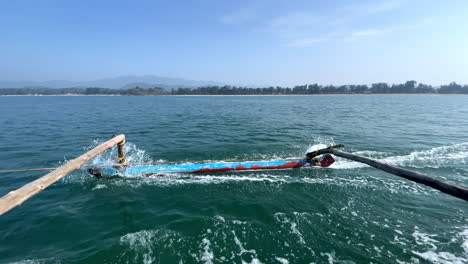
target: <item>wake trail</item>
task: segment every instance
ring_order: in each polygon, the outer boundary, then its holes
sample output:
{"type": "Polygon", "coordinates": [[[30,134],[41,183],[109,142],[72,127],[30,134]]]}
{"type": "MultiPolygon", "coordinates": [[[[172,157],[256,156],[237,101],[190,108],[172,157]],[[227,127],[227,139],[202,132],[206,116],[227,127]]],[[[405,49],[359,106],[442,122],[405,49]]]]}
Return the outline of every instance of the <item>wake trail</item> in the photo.
{"type": "MultiPolygon", "coordinates": [[[[397,166],[419,168],[437,168],[457,165],[458,166],[468,164],[468,142],[464,142],[451,145],[435,147],[427,150],[415,151],[405,155],[394,155],[394,153],[387,152],[369,151],[369,150],[353,152],[353,153],[371,158],[381,162],[397,166]]],[[[128,142],[125,146],[126,158],[129,163],[136,162],[152,162],[154,161],[145,150],[139,148],[134,144],[128,142]]],[[[327,169],[350,169],[365,168],[370,166],[364,164],[344,159],[345,158],[335,157],[336,162],[327,169]]],[[[109,165],[116,165],[116,150],[113,149],[102,154],[93,160],[90,164],[109,165]]],[[[305,152],[308,152],[327,147],[335,142],[328,142],[331,140],[326,140],[327,145],[323,143],[311,145],[305,152]]],[[[191,178],[200,178],[204,181],[215,175],[192,175],[191,178]]],[[[224,182],[228,178],[231,180],[246,180],[241,178],[236,178],[237,176],[230,175],[222,178],[224,182]]],[[[252,179],[252,175],[248,175],[247,180],[259,180],[260,179],[252,179]]],[[[263,177],[256,175],[256,177],[263,179],[263,177]]],[[[186,161],[180,164],[191,163],[186,161]]],[[[99,143],[97,140],[93,145],[99,143]]],[[[219,162],[229,162],[227,161],[216,161],[219,162]]],[[[268,179],[269,180],[279,180],[277,179],[268,179]]],[[[276,159],[282,159],[275,156],[276,159]]],[[[273,159],[264,159],[267,161],[273,159]]],[[[322,170],[327,168],[318,168],[322,170]]]]}

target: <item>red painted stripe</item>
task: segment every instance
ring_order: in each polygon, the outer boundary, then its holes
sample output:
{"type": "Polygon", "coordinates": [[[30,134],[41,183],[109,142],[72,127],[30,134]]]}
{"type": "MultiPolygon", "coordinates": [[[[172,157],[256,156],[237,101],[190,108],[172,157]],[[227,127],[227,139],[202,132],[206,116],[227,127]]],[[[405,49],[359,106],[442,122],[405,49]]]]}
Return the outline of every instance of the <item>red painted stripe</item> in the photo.
{"type": "Polygon", "coordinates": [[[251,167],[247,168],[242,166],[238,166],[235,168],[228,168],[212,169],[206,168],[208,169],[203,169],[191,172],[189,173],[206,173],[217,172],[234,171],[255,170],[264,170],[285,169],[289,169],[294,168],[300,163],[298,162],[290,162],[285,164],[276,166],[266,166],[252,165],[251,167]]]}

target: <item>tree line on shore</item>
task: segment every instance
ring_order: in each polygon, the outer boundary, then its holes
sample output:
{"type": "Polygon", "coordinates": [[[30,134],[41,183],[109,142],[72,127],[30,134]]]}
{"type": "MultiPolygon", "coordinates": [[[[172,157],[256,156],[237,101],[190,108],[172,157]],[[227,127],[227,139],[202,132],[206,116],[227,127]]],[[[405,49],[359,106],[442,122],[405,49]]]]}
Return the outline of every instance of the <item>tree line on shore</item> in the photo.
{"type": "Polygon", "coordinates": [[[414,81],[408,81],[403,84],[397,84],[389,85],[386,83],[377,83],[370,85],[343,85],[339,86],[329,85],[324,86],[316,84],[296,86],[292,88],[275,86],[277,87],[252,88],[231,86],[209,86],[194,88],[175,88],[168,91],[159,87],[150,88],[146,89],[138,87],[124,90],[94,87],[86,88],[63,88],[59,89],[45,88],[4,88],[0,89],[0,95],[67,95],[71,94],[82,95],[135,95],[139,96],[152,95],[296,95],[319,94],[468,94],[468,85],[460,85],[454,82],[447,85],[443,85],[437,88],[414,81]]]}

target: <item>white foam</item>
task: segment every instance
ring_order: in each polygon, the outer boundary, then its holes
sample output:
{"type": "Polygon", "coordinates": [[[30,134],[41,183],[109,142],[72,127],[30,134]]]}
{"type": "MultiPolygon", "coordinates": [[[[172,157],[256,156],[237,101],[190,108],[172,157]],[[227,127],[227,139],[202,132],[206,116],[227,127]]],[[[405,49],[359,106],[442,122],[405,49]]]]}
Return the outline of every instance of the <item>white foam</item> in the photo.
{"type": "Polygon", "coordinates": [[[246,221],[234,220],[233,219],[232,223],[238,225],[243,225],[248,223],[246,221]]]}
{"type": "Polygon", "coordinates": [[[439,242],[431,237],[434,237],[438,235],[432,235],[421,232],[417,229],[413,232],[412,236],[416,239],[415,240],[418,245],[428,245],[434,250],[438,249],[437,248],[437,246],[435,244],[439,242]]]}
{"type": "MultiPolygon", "coordinates": [[[[220,184],[232,182],[256,182],[279,183],[286,183],[299,180],[298,179],[285,175],[277,175],[272,173],[246,172],[242,172],[237,175],[229,174],[223,174],[219,173],[215,174],[193,174],[189,175],[185,174],[168,174],[164,176],[152,177],[137,177],[139,178],[138,182],[132,181],[132,187],[137,187],[143,184],[149,184],[161,186],[166,186],[190,184],[220,184]]],[[[112,182],[116,185],[119,180],[124,182],[127,180],[122,178],[112,182]]]]}
{"type": "Polygon", "coordinates": [[[275,257],[276,260],[282,264],[289,264],[289,261],[287,259],[279,257],[275,257]]]}
{"type": "Polygon", "coordinates": [[[312,255],[315,255],[315,253],[307,244],[304,238],[302,233],[300,232],[298,227],[297,222],[300,221],[308,222],[308,224],[312,224],[307,218],[306,216],[310,216],[309,214],[305,213],[292,212],[295,219],[295,221],[292,220],[293,217],[289,218],[286,214],[281,212],[278,212],[274,214],[274,216],[275,220],[282,224],[283,227],[289,229],[290,233],[295,235],[298,239],[299,245],[309,250],[312,255]]]}
{"type": "Polygon", "coordinates": [[[459,235],[460,235],[463,241],[461,246],[467,255],[468,253],[468,229],[464,229],[459,235]]]}
{"type": "Polygon", "coordinates": [[[397,165],[422,168],[425,167],[438,168],[441,166],[453,164],[455,162],[458,164],[466,164],[468,161],[468,142],[457,144],[432,148],[428,150],[411,152],[410,154],[401,156],[395,156],[382,159],[384,162],[397,165]]]}
{"type": "Polygon", "coordinates": [[[212,264],[213,262],[214,256],[213,252],[210,248],[211,243],[210,242],[207,238],[203,238],[202,241],[203,250],[201,257],[200,257],[202,261],[204,261],[205,264],[212,264]]]}
{"type": "Polygon", "coordinates": [[[297,224],[293,222],[291,222],[291,229],[292,233],[296,234],[298,236],[300,243],[305,245],[306,243],[301,232],[300,233],[298,229],[297,228],[297,224]]]}
{"type": "Polygon", "coordinates": [[[222,216],[216,215],[215,218],[224,223],[225,222],[225,218],[222,216]]]}
{"type": "Polygon", "coordinates": [[[459,264],[468,263],[468,229],[464,227],[463,231],[459,232],[455,237],[451,239],[451,243],[457,243],[461,237],[461,247],[463,250],[462,256],[458,256],[451,252],[441,251],[443,252],[437,252],[437,245],[442,243],[433,238],[438,235],[432,235],[421,232],[416,226],[413,235],[414,239],[418,245],[428,246],[431,248],[421,252],[414,250],[411,252],[423,259],[428,261],[432,263],[442,264],[446,264],[450,263],[459,264]]]}
{"type": "Polygon", "coordinates": [[[95,190],[107,188],[107,186],[103,184],[98,184],[91,190],[95,190]]]}
{"type": "Polygon", "coordinates": [[[143,230],[138,232],[126,234],[120,238],[120,243],[126,245],[135,252],[135,262],[140,262],[141,258],[145,264],[153,263],[156,260],[153,256],[153,251],[151,246],[156,235],[156,232],[154,231],[143,230]]]}
{"type": "MultiPolygon", "coordinates": [[[[402,166],[420,168],[437,168],[444,166],[455,164],[468,164],[468,142],[467,142],[457,144],[437,147],[426,150],[412,152],[406,155],[391,156],[385,157],[386,153],[382,152],[366,151],[354,152],[354,153],[366,156],[388,164],[402,166]]],[[[330,166],[330,168],[339,169],[351,169],[369,167],[366,165],[361,163],[349,161],[341,158],[337,158],[335,163],[330,166]]]]}
{"type": "Polygon", "coordinates": [[[243,264],[262,264],[262,262],[257,258],[253,258],[251,262],[250,263],[246,262],[243,260],[240,262],[243,264]]]}
{"type": "Polygon", "coordinates": [[[233,235],[234,240],[235,244],[239,247],[240,251],[237,255],[242,257],[242,255],[247,253],[251,254],[252,259],[250,263],[248,263],[243,260],[241,260],[241,263],[244,264],[260,264],[262,263],[258,258],[256,251],[257,250],[251,249],[245,249],[242,243],[238,237],[237,236],[234,230],[230,231],[233,235]]]}
{"type": "Polygon", "coordinates": [[[329,264],[331,264],[335,263],[336,258],[335,257],[335,252],[326,253],[328,252],[324,253],[320,253],[321,256],[326,256],[329,264]]]}
{"type": "Polygon", "coordinates": [[[236,244],[239,247],[240,251],[238,254],[239,255],[241,255],[245,253],[251,253],[255,255],[256,257],[256,251],[252,249],[253,250],[246,250],[243,246],[236,234],[235,231],[231,231],[234,237],[234,240],[236,244]]]}
{"type": "Polygon", "coordinates": [[[440,252],[428,251],[420,253],[421,252],[411,251],[415,254],[420,257],[433,263],[440,264],[463,264],[467,263],[465,258],[458,257],[448,252],[440,252]]]}
{"type": "Polygon", "coordinates": [[[315,151],[320,149],[327,148],[329,145],[321,143],[317,144],[316,144],[309,146],[306,152],[307,153],[315,151]]]}

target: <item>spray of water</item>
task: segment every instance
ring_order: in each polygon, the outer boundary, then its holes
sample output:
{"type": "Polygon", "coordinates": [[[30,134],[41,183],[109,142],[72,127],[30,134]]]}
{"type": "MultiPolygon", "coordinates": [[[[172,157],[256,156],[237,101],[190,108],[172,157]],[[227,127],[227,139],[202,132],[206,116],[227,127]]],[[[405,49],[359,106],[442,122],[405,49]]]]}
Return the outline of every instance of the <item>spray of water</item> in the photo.
{"type": "MultiPolygon", "coordinates": [[[[147,162],[153,162],[152,158],[144,150],[139,148],[135,144],[128,142],[124,145],[124,149],[126,154],[126,161],[130,163],[147,162]]],[[[117,158],[117,146],[115,146],[111,149],[106,151],[92,160],[89,164],[92,165],[98,164],[101,165],[113,165],[117,164],[118,159],[117,158]]],[[[92,144],[84,149],[89,150],[97,146],[103,142],[98,140],[94,140],[92,144]]]]}
{"type": "MultiPolygon", "coordinates": [[[[438,168],[446,166],[457,165],[463,164],[464,165],[468,163],[468,142],[462,143],[437,147],[421,151],[415,151],[405,155],[388,156],[392,154],[391,153],[367,151],[354,152],[357,154],[369,157],[385,163],[398,166],[418,168],[438,168]]],[[[338,169],[350,169],[367,167],[367,165],[338,158],[336,163],[331,166],[331,168],[338,169]]]]}

